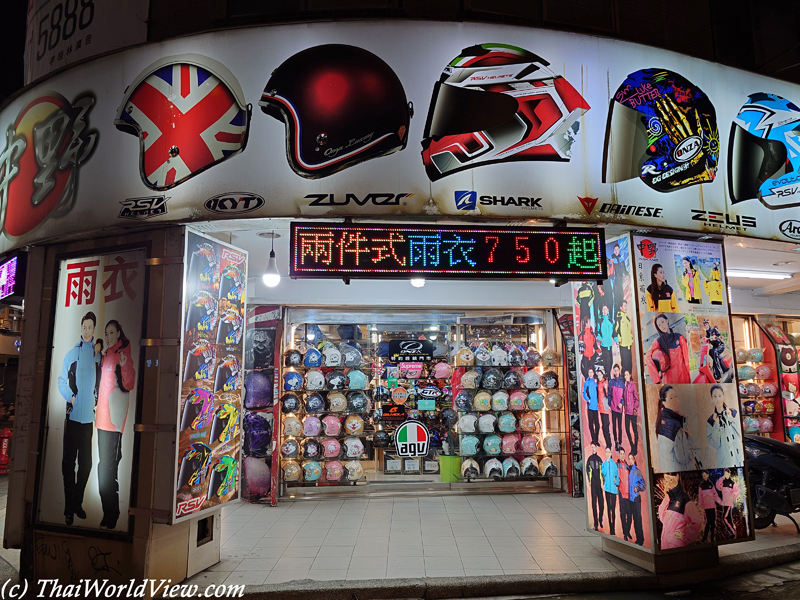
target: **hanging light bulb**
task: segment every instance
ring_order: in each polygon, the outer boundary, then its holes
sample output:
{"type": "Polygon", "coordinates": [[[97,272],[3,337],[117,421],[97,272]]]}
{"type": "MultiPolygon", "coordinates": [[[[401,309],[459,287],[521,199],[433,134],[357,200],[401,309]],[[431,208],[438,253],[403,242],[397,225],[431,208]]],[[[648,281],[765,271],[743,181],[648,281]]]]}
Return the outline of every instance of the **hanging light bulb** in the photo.
{"type": "Polygon", "coordinates": [[[272,248],[270,252],[267,268],[263,276],[263,281],[266,286],[271,288],[276,286],[280,283],[281,277],[280,273],[277,267],[274,249],[274,232],[273,230],[272,244],[272,248]]]}

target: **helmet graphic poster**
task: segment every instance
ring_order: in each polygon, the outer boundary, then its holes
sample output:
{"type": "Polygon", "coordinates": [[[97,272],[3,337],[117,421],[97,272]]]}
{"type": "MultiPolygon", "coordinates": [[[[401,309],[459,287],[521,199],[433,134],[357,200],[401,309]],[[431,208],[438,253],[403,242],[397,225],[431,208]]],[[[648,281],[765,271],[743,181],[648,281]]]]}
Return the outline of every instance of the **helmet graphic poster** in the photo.
{"type": "Polygon", "coordinates": [[[290,57],[274,70],[264,90],[259,105],[264,113],[286,124],[286,148],[289,164],[294,172],[302,177],[316,179],[325,177],[361,162],[402,150],[406,144],[411,111],[401,82],[389,65],[370,51],[349,45],[327,44],[306,49],[290,57]]]}
{"type": "Polygon", "coordinates": [[[702,90],[679,74],[665,69],[649,68],[631,73],[617,89],[611,102],[607,124],[603,170],[603,183],[614,183],[639,178],[649,187],[659,192],[668,192],[715,180],[718,164],[720,143],[714,106],[702,90]]]}
{"type": "Polygon", "coordinates": [[[169,189],[242,152],[247,144],[251,108],[245,104],[243,91],[233,74],[219,62],[196,54],[185,54],[162,58],[145,68],[127,88],[114,122],[118,130],[138,137],[140,146],[139,169],[142,182],[153,191],[169,189]]]}
{"type": "Polygon", "coordinates": [[[466,48],[446,66],[434,87],[424,132],[422,157],[429,179],[435,181],[456,172],[487,164],[515,161],[569,161],[579,127],[578,118],[590,108],[586,101],[565,78],[551,70],[546,60],[524,49],[506,44],[487,43],[466,48]]]}
{"type": "MultiPolygon", "coordinates": [[[[797,185],[800,178],[800,149],[790,138],[796,139],[800,121],[800,108],[792,102],[777,95],[759,92],[749,96],[732,123],[728,155],[728,187],[731,204],[757,199],[766,207],[774,210],[800,206],[800,190],[797,185]]],[[[763,360],[763,352],[760,359],[750,356],[749,360],[758,361],[763,360]]]]}
{"type": "Polygon", "coordinates": [[[271,445],[272,439],[272,431],[270,423],[262,416],[257,413],[253,413],[247,412],[244,418],[244,437],[243,452],[248,456],[266,456],[271,445]]]}

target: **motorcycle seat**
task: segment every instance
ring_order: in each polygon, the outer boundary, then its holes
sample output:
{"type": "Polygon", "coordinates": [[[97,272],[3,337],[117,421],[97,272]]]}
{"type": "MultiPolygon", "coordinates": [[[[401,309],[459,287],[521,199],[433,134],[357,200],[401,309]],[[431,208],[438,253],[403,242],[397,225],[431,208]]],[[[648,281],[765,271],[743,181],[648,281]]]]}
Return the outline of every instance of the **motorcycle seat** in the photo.
{"type": "Polygon", "coordinates": [[[788,442],[784,442],[768,437],[746,435],[745,438],[754,443],[769,446],[773,451],[782,453],[800,462],[800,443],[788,442]]]}

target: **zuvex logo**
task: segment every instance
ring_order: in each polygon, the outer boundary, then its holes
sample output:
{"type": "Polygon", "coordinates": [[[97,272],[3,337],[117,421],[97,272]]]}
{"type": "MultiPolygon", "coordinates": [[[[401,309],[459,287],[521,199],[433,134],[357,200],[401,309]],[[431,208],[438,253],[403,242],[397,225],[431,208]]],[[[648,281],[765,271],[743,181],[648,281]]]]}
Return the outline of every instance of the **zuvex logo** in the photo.
{"type": "Polygon", "coordinates": [[[683,140],[675,147],[674,154],[675,160],[682,163],[690,160],[696,156],[700,152],[702,145],[702,140],[697,136],[689,136],[683,140]]]}
{"type": "Polygon", "coordinates": [[[401,193],[397,194],[387,193],[369,193],[363,199],[352,193],[347,193],[342,201],[340,194],[338,201],[335,194],[309,194],[303,198],[312,200],[308,206],[343,206],[354,203],[359,206],[363,206],[370,202],[376,206],[399,206],[402,201],[415,195],[411,193],[401,193]]]}
{"type": "Polygon", "coordinates": [[[264,198],[256,194],[247,192],[232,192],[218,195],[207,200],[204,205],[206,209],[214,213],[227,214],[240,214],[254,211],[266,204],[264,198]]]}
{"type": "Polygon", "coordinates": [[[796,240],[800,240],[800,221],[796,220],[786,220],[781,223],[779,227],[780,232],[787,237],[796,240]]]}
{"type": "Polygon", "coordinates": [[[455,202],[457,210],[475,210],[477,203],[477,192],[473,191],[455,191],[455,202]]]}

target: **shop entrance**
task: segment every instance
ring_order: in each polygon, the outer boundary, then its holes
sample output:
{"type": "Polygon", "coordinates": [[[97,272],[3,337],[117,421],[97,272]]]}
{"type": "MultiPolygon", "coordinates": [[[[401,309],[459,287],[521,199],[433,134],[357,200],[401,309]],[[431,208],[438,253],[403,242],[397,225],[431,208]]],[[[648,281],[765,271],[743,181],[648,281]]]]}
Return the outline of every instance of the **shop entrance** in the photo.
{"type": "Polygon", "coordinates": [[[570,474],[564,366],[559,354],[546,344],[546,321],[553,313],[543,310],[517,311],[501,314],[420,310],[404,312],[289,309],[285,313],[277,438],[280,496],[289,499],[325,495],[513,491],[566,491],[570,474]],[[402,445],[413,438],[420,447],[409,452],[402,445]]]}

